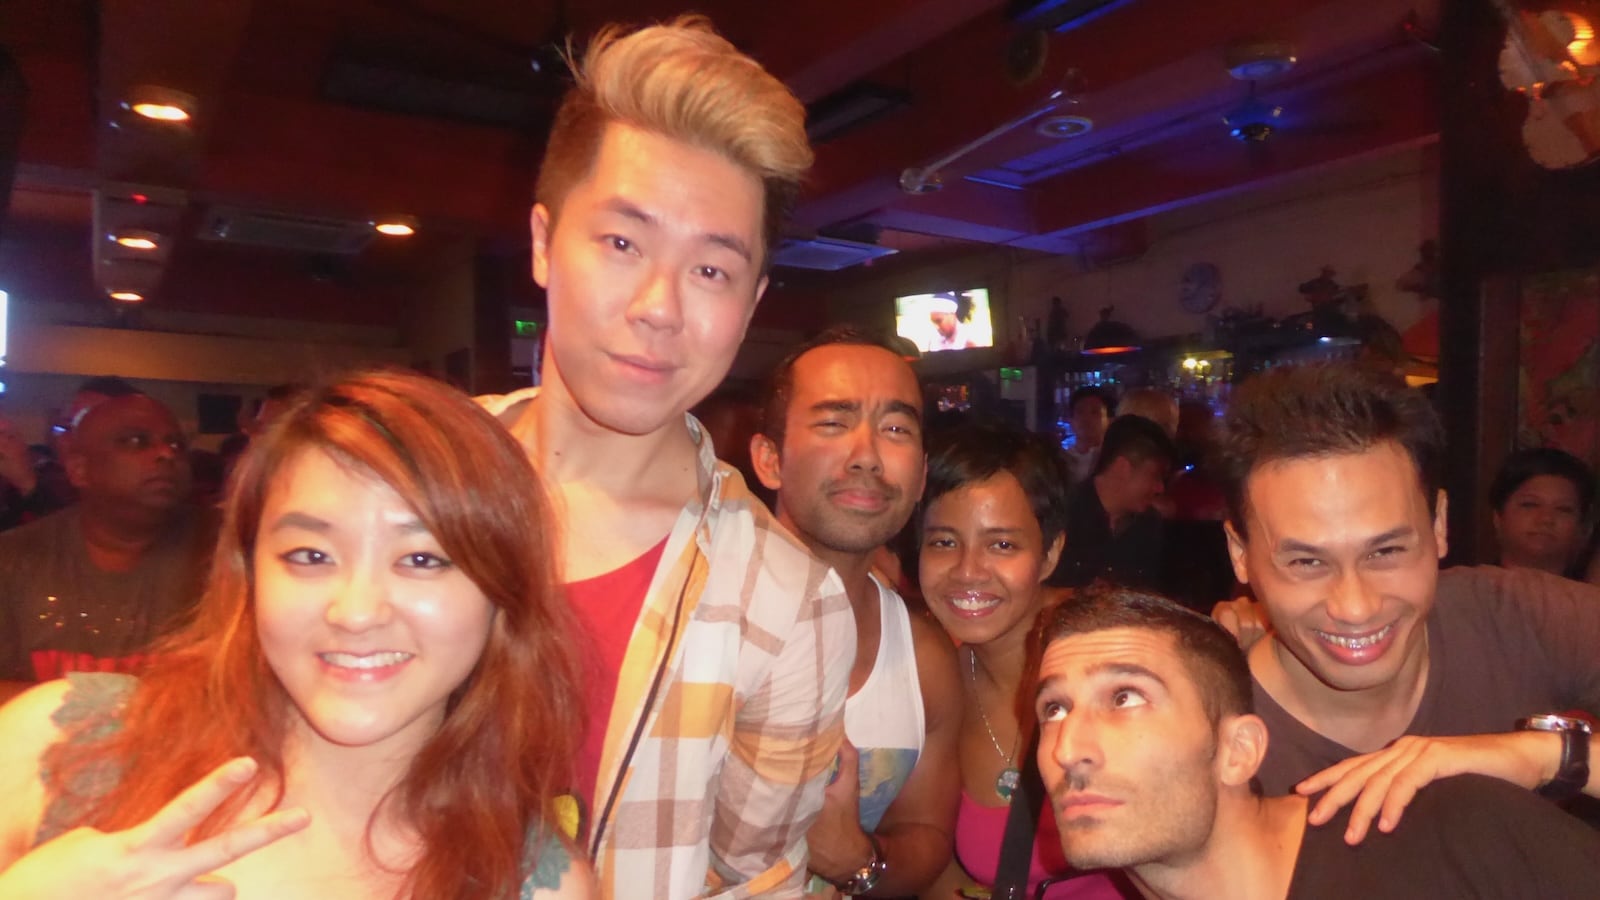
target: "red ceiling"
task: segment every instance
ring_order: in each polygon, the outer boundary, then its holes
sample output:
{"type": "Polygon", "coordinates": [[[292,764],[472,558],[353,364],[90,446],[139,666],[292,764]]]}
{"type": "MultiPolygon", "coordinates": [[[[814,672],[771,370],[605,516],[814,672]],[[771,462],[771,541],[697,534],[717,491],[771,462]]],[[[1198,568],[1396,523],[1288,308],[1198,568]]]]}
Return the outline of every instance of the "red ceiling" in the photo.
{"type": "MultiPolygon", "coordinates": [[[[734,41],[787,80],[808,102],[861,79],[909,92],[911,105],[823,145],[798,219],[801,230],[853,224],[882,227],[884,244],[926,252],[952,241],[979,241],[1072,252],[1097,229],[1156,211],[1434,139],[1433,53],[1402,35],[1400,22],[1414,12],[1426,26],[1437,17],[1439,0],[1137,0],[1074,30],[1050,36],[1043,76],[1019,87],[1006,78],[1001,58],[1019,31],[998,0],[816,0],[778,12],[769,4],[722,0],[696,4],[734,41]],[[1219,116],[1247,90],[1224,71],[1224,48],[1249,37],[1291,41],[1300,59],[1294,71],[1258,88],[1286,110],[1279,136],[1265,147],[1247,147],[1227,137],[1219,116]],[[1082,76],[1072,112],[1094,119],[1094,132],[1062,146],[1019,127],[945,170],[943,192],[910,197],[896,187],[901,169],[927,163],[1037,106],[1071,68],[1082,76]],[[1059,172],[1015,190],[966,181],[963,176],[1058,147],[1059,172]]],[[[442,243],[469,240],[498,250],[520,247],[541,131],[537,124],[517,129],[359,107],[324,99],[323,84],[336,60],[383,61],[429,76],[531,86],[535,105],[547,110],[555,90],[529,81],[526,62],[540,45],[612,21],[659,20],[678,6],[649,0],[525,0],[102,0],[98,3],[11,0],[0,23],[0,41],[18,60],[30,91],[0,263],[63,239],[80,249],[56,256],[82,266],[91,245],[91,194],[131,183],[173,188],[170,219],[190,228],[209,204],[357,220],[390,211],[417,215],[430,238],[406,250],[370,249],[331,287],[285,252],[222,247],[181,237],[154,303],[252,314],[381,321],[393,281],[426,266],[442,243]],[[130,87],[153,82],[198,95],[201,113],[192,136],[175,140],[112,124],[130,87]]],[[[63,278],[56,294],[94,293],[77,277],[63,278]]]]}

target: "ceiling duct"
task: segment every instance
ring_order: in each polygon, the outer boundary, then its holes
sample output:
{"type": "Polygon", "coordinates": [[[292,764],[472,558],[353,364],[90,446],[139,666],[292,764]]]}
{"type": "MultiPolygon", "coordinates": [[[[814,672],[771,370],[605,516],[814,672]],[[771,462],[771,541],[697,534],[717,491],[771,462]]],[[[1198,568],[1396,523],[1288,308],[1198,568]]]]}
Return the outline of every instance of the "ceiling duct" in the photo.
{"type": "Polygon", "coordinates": [[[1128,4],[1132,0],[1011,0],[1007,8],[1007,16],[1021,26],[1058,32],[1066,32],[1081,26],[1117,8],[1128,4]]]}
{"type": "Polygon", "coordinates": [[[896,250],[872,244],[834,238],[818,237],[811,239],[784,239],[774,252],[773,265],[781,267],[834,271],[846,268],[896,253],[896,250]]]}
{"type": "Polygon", "coordinates": [[[221,206],[209,208],[202,220],[197,236],[204,240],[241,244],[312,253],[345,255],[359,253],[373,238],[374,232],[370,222],[305,216],[221,206]]]}
{"type": "Polygon", "coordinates": [[[321,91],[323,98],[359,107],[403,114],[446,119],[497,127],[522,130],[542,124],[551,113],[551,97],[536,90],[532,84],[510,85],[470,76],[433,74],[412,70],[398,64],[336,59],[329,64],[322,81],[321,91]]]}
{"type": "Polygon", "coordinates": [[[807,105],[806,129],[808,137],[814,145],[828,142],[893,112],[911,106],[911,96],[905,91],[863,81],[858,81],[807,105]]]}

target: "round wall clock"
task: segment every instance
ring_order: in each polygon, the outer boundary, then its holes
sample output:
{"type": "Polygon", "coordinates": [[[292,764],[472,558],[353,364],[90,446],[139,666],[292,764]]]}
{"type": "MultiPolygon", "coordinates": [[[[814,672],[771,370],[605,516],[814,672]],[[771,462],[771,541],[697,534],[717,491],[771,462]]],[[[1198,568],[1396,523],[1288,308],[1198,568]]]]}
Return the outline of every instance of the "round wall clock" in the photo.
{"type": "Polygon", "coordinates": [[[1203,314],[1214,308],[1221,298],[1221,275],[1219,269],[1214,264],[1206,262],[1197,262],[1188,267],[1182,275],[1179,292],[1179,301],[1185,311],[1195,314],[1203,314]]]}

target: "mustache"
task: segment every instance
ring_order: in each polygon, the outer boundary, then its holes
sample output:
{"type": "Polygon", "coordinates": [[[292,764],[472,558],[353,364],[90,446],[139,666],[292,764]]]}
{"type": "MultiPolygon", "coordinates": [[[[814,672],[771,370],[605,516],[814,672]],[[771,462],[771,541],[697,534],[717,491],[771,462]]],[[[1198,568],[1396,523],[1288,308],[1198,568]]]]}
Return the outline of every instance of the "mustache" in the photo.
{"type": "Polygon", "coordinates": [[[866,475],[852,478],[829,482],[826,486],[826,490],[829,494],[844,491],[858,490],[879,493],[891,499],[896,499],[903,493],[899,488],[876,476],[866,475]]]}
{"type": "Polygon", "coordinates": [[[1048,790],[1053,800],[1059,801],[1072,793],[1085,792],[1089,787],[1090,781],[1086,773],[1079,772],[1069,772],[1055,785],[1048,790]]]}

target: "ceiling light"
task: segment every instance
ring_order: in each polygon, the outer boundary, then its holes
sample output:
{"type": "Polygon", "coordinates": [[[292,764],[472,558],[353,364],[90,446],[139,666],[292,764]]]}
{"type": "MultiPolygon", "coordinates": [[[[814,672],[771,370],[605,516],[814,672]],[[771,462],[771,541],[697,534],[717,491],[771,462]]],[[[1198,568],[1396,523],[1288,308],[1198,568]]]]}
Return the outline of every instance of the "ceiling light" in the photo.
{"type": "Polygon", "coordinates": [[[159,233],[141,229],[128,229],[109,236],[114,242],[123,247],[136,250],[158,250],[160,237],[159,233]]]}
{"type": "Polygon", "coordinates": [[[1282,107],[1272,104],[1255,97],[1253,84],[1251,94],[1238,106],[1224,114],[1223,120],[1231,136],[1238,140],[1251,143],[1261,143],[1272,137],[1283,111],[1282,107]]]}
{"type": "Polygon", "coordinates": [[[418,223],[414,217],[406,216],[394,216],[373,221],[371,226],[380,234],[395,237],[409,237],[416,233],[418,223]]]}
{"type": "Polygon", "coordinates": [[[1050,139],[1067,139],[1079,137],[1088,133],[1093,129],[1093,121],[1087,117],[1072,115],[1043,117],[1034,127],[1037,134],[1050,139]]]}
{"type": "Polygon", "coordinates": [[[143,301],[145,299],[143,294],[134,291],[124,290],[114,290],[109,292],[109,297],[114,300],[131,303],[143,301]]]}
{"type": "Polygon", "coordinates": [[[186,123],[190,120],[197,103],[195,96],[173,89],[150,85],[137,85],[130,89],[128,99],[121,104],[123,108],[152,121],[174,124],[186,123]]]}
{"type": "Polygon", "coordinates": [[[179,106],[167,104],[147,103],[136,103],[131,106],[132,111],[146,118],[166,122],[186,122],[190,117],[189,113],[179,106]]]}
{"type": "Polygon", "coordinates": [[[1292,45],[1284,41],[1270,40],[1245,40],[1232,43],[1224,49],[1225,65],[1230,75],[1236,79],[1251,82],[1268,79],[1285,74],[1296,65],[1297,59],[1292,45]]]}

